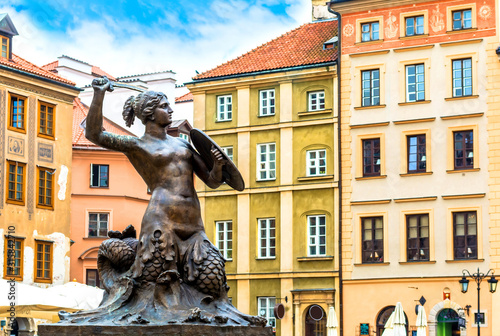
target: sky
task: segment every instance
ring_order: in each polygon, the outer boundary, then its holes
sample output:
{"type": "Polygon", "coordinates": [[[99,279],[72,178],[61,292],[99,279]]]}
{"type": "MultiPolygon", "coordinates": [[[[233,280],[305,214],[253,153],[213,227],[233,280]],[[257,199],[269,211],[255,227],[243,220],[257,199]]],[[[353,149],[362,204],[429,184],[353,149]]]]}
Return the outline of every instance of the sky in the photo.
{"type": "Polygon", "coordinates": [[[189,82],[196,73],[208,70],[237,57],[311,20],[311,0],[181,0],[177,1],[167,0],[101,1],[89,0],[1,0],[0,13],[8,13],[20,34],[14,38],[13,53],[39,66],[55,61],[58,56],[66,55],[97,66],[116,77],[169,70],[175,71],[178,84],[189,82]]]}

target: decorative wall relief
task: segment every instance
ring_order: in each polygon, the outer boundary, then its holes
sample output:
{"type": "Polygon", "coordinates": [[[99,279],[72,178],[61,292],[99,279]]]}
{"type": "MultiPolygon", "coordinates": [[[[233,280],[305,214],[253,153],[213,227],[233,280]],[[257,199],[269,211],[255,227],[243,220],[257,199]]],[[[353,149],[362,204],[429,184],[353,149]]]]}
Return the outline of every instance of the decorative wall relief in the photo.
{"type": "Polygon", "coordinates": [[[46,162],[53,163],[54,159],[53,154],[54,156],[54,150],[53,145],[39,142],[38,145],[38,160],[46,162]]]}
{"type": "Polygon", "coordinates": [[[23,157],[25,153],[24,146],[25,148],[24,139],[12,136],[8,136],[8,153],[10,154],[17,155],[23,157]]]}
{"type": "Polygon", "coordinates": [[[346,24],[343,29],[343,35],[347,37],[352,36],[354,32],[354,27],[353,25],[349,23],[350,24],[346,24]]]}
{"type": "MultiPolygon", "coordinates": [[[[6,158],[5,157],[5,131],[7,127],[6,120],[7,112],[6,95],[6,91],[0,88],[0,158],[6,158]]],[[[4,170],[5,164],[5,160],[3,159],[0,162],[0,209],[3,209],[4,191],[4,184],[5,174],[4,170]]]]}
{"type": "Polygon", "coordinates": [[[385,22],[386,23],[385,28],[385,36],[388,38],[393,38],[397,36],[398,28],[397,20],[396,16],[392,15],[392,12],[389,12],[389,15],[385,22]]]}
{"type": "Polygon", "coordinates": [[[435,10],[432,10],[432,14],[429,21],[430,21],[430,25],[432,29],[434,32],[438,32],[444,29],[445,27],[444,14],[440,12],[439,8],[439,4],[437,4],[435,10]]]}
{"type": "Polygon", "coordinates": [[[35,170],[35,144],[37,125],[37,118],[36,109],[37,101],[35,96],[30,96],[28,99],[28,124],[27,132],[28,138],[28,155],[27,178],[27,211],[29,220],[32,220],[32,216],[34,212],[35,192],[35,181],[36,177],[35,170]]]}
{"type": "Polygon", "coordinates": [[[484,5],[480,7],[479,12],[479,16],[481,19],[486,20],[491,16],[492,12],[490,5],[489,7],[484,1],[484,5]]]}

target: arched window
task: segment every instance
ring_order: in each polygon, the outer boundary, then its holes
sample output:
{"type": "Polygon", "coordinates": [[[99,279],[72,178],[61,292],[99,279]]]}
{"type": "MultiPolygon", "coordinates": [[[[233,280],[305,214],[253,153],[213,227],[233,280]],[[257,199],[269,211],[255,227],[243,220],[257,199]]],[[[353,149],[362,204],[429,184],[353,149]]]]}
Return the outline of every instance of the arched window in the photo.
{"type": "Polygon", "coordinates": [[[308,308],[306,312],[305,323],[305,336],[326,336],[326,329],[327,317],[325,312],[320,305],[313,305],[308,308]]]}

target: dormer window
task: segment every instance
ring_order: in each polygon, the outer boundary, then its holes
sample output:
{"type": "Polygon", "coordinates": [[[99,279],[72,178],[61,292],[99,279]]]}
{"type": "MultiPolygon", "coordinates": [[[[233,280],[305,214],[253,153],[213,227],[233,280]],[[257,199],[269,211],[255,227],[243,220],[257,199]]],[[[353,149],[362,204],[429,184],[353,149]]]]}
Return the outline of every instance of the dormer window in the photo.
{"type": "Polygon", "coordinates": [[[10,57],[9,56],[9,40],[7,37],[3,36],[0,35],[1,43],[1,57],[6,58],[10,57]]]}

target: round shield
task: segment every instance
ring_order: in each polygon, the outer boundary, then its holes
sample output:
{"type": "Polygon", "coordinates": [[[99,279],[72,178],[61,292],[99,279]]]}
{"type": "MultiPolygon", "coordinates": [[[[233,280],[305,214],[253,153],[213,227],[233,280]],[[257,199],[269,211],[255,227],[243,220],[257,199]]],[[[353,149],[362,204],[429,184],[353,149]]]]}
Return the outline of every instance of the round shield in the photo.
{"type": "Polygon", "coordinates": [[[190,137],[194,146],[207,166],[210,171],[213,167],[214,163],[211,152],[212,146],[216,147],[222,154],[226,161],[222,168],[223,181],[225,182],[234,189],[238,191],[243,191],[245,187],[244,181],[239,171],[233,162],[219,146],[207,135],[202,131],[198,129],[192,129],[190,132],[190,137]]]}
{"type": "Polygon", "coordinates": [[[279,319],[282,319],[284,316],[285,312],[285,308],[283,304],[281,303],[279,303],[274,306],[274,316],[279,319]]]}
{"type": "Polygon", "coordinates": [[[319,305],[314,305],[309,308],[309,316],[314,320],[318,321],[322,319],[324,315],[323,310],[319,305]]]}

